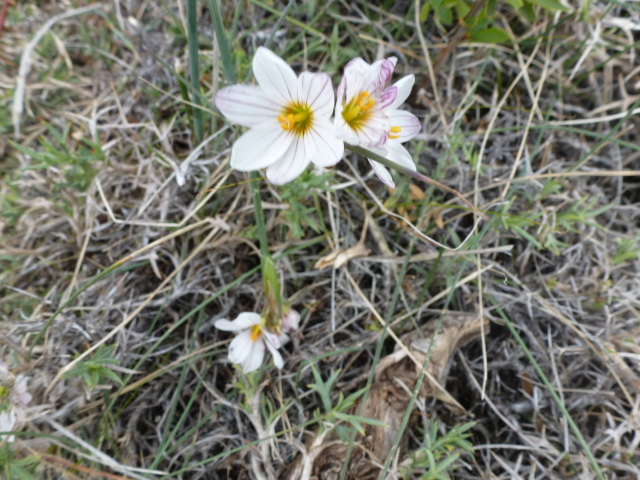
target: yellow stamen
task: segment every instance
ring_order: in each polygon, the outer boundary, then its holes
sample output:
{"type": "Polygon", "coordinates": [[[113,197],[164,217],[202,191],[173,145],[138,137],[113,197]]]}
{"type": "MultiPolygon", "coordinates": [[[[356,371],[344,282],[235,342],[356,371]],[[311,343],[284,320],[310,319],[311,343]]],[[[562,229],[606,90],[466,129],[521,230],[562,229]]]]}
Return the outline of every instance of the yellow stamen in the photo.
{"type": "Polygon", "coordinates": [[[346,106],[344,106],[342,114],[345,121],[351,127],[355,129],[359,128],[362,123],[366,121],[366,113],[375,106],[375,102],[368,92],[364,91],[359,94],[357,98],[353,98],[346,106]]]}
{"type": "Polygon", "coordinates": [[[282,114],[277,117],[278,122],[281,124],[281,128],[286,131],[293,131],[292,133],[299,135],[303,135],[311,127],[313,116],[313,114],[309,106],[305,104],[292,103],[283,110],[282,114]]]}
{"type": "Polygon", "coordinates": [[[357,101],[358,106],[363,110],[366,111],[372,109],[375,104],[374,100],[371,97],[368,92],[364,91],[359,94],[357,101]]]}
{"type": "Polygon", "coordinates": [[[390,132],[388,136],[389,139],[395,139],[399,138],[399,135],[392,135],[392,133],[400,133],[401,131],[401,127],[397,126],[393,126],[390,128],[390,132]]]}
{"type": "Polygon", "coordinates": [[[260,325],[254,325],[251,329],[250,338],[252,342],[256,342],[260,337],[262,333],[260,325]]]}

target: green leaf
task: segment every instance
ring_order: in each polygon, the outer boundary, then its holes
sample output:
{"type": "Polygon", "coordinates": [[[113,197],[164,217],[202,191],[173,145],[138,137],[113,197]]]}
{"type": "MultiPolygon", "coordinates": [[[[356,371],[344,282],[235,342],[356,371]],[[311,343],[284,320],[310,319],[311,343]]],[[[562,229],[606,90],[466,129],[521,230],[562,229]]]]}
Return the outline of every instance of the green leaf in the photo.
{"type": "Polygon", "coordinates": [[[442,24],[447,25],[451,25],[451,24],[453,20],[451,11],[446,6],[442,5],[441,5],[436,8],[436,13],[438,18],[442,24]]]}
{"type": "Polygon", "coordinates": [[[531,3],[539,6],[546,9],[553,10],[567,11],[570,9],[564,5],[560,0],[530,0],[531,3]]]}
{"type": "Polygon", "coordinates": [[[506,3],[516,10],[516,11],[524,6],[524,2],[521,0],[505,0],[506,3]]]}
{"type": "Polygon", "coordinates": [[[421,9],[419,18],[421,23],[422,22],[426,22],[431,6],[429,2],[425,2],[425,3],[421,9]]]}
{"type": "Polygon", "coordinates": [[[518,10],[518,13],[531,23],[534,23],[536,20],[536,12],[534,7],[531,3],[527,2],[524,2],[524,4],[522,8],[518,10]]]}
{"type": "Polygon", "coordinates": [[[455,3],[455,7],[458,18],[465,18],[469,12],[470,8],[463,0],[459,0],[455,3]]]}
{"type": "Polygon", "coordinates": [[[494,44],[507,42],[509,38],[508,34],[502,29],[496,27],[492,27],[481,30],[469,32],[469,39],[473,41],[494,44]]]}

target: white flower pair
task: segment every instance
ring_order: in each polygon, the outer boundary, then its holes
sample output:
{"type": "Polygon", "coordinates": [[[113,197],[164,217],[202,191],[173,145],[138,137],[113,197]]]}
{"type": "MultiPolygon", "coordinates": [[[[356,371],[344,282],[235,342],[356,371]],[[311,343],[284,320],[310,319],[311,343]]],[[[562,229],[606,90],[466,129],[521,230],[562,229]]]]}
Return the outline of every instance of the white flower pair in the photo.
{"type": "MultiPolygon", "coordinates": [[[[368,149],[414,171],[416,167],[409,153],[400,144],[409,140],[420,131],[420,122],[413,114],[397,109],[408,97],[414,82],[414,75],[406,76],[390,87],[385,87],[393,72],[397,60],[393,57],[370,64],[357,57],[345,66],[344,77],[339,84],[333,126],[330,118],[334,108],[334,92],[331,80],[327,74],[303,72],[299,77],[282,59],[266,48],[259,47],[253,61],[253,71],[259,86],[235,85],[219,90],[215,97],[216,106],[231,121],[250,128],[233,144],[230,163],[233,168],[242,171],[254,171],[267,167],[266,176],[273,184],[284,184],[296,178],[312,163],[321,167],[333,166],[341,160],[344,152],[344,142],[368,149]]],[[[369,159],[375,172],[386,185],[395,186],[388,170],[380,164],[369,159]]]]}
{"type": "Polygon", "coordinates": [[[278,335],[267,329],[260,314],[252,312],[246,312],[239,314],[235,320],[231,321],[225,319],[217,320],[214,325],[218,330],[239,332],[230,344],[228,357],[231,362],[241,365],[244,372],[248,373],[256,370],[261,366],[266,348],[272,354],[275,366],[280,369],[284,366],[284,361],[278,349],[289,341],[287,333],[297,330],[300,318],[299,312],[289,309],[282,319],[282,333],[278,335]]]}

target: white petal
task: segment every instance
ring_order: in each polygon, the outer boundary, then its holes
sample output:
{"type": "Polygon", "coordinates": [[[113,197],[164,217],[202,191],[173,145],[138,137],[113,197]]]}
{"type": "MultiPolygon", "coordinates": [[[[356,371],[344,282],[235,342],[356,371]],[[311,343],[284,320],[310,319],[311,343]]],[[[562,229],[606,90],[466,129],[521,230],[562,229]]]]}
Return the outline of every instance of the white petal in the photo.
{"type": "Polygon", "coordinates": [[[260,315],[256,313],[252,312],[244,312],[239,314],[237,318],[233,322],[226,319],[217,320],[214,324],[215,328],[225,331],[238,331],[247,329],[251,327],[260,323],[260,315]]]}
{"type": "Polygon", "coordinates": [[[299,176],[307,167],[311,160],[305,149],[304,141],[301,139],[296,139],[283,156],[279,160],[272,164],[267,168],[266,175],[270,182],[276,185],[281,185],[290,182],[299,176]]]}
{"type": "Polygon", "coordinates": [[[299,327],[300,318],[300,314],[294,309],[290,309],[284,316],[282,325],[283,331],[288,332],[297,330],[299,327]]]}
{"type": "Polygon", "coordinates": [[[16,400],[23,405],[26,406],[30,403],[32,399],[32,395],[27,392],[27,386],[29,378],[23,375],[17,375],[16,380],[14,386],[14,395],[16,400]]]}
{"type": "Polygon", "coordinates": [[[272,346],[268,341],[266,345],[273,357],[273,360],[275,365],[278,369],[282,369],[284,363],[283,359],[281,355],[276,348],[272,346]]]}
{"type": "Polygon", "coordinates": [[[378,61],[372,64],[363,81],[361,90],[367,92],[371,95],[380,96],[382,93],[386,84],[391,77],[397,60],[394,56],[390,58],[378,61]]]}
{"type": "Polygon", "coordinates": [[[344,69],[344,75],[343,79],[344,85],[344,89],[346,96],[345,103],[348,103],[352,97],[357,96],[362,90],[362,84],[365,77],[369,71],[371,66],[366,62],[360,58],[356,57],[347,63],[344,69]]]}
{"type": "Polygon", "coordinates": [[[285,105],[296,98],[297,88],[297,78],[291,67],[282,59],[265,47],[259,47],[253,61],[253,71],[258,83],[268,96],[281,105],[285,105]]]}
{"type": "Polygon", "coordinates": [[[414,137],[421,129],[421,125],[420,121],[416,116],[409,112],[400,110],[395,110],[388,113],[390,121],[391,127],[400,127],[400,132],[390,132],[389,136],[399,137],[394,139],[392,138],[389,139],[390,142],[404,143],[414,137]]]}
{"type": "Polygon", "coordinates": [[[366,148],[380,148],[385,149],[387,141],[389,129],[391,125],[388,116],[382,111],[374,111],[376,110],[370,112],[370,113],[365,124],[355,132],[358,138],[358,144],[366,148]]]}
{"type": "Polygon", "coordinates": [[[369,161],[374,171],[381,181],[388,186],[395,189],[395,184],[388,169],[380,163],[373,160],[369,159],[369,161]]]}
{"type": "Polygon", "coordinates": [[[264,356],[265,350],[265,345],[261,338],[258,341],[254,342],[253,346],[249,354],[242,364],[243,372],[248,373],[257,370],[262,364],[264,356]]]}
{"type": "Polygon", "coordinates": [[[277,349],[281,347],[282,345],[279,339],[278,335],[275,334],[265,330],[263,330],[263,334],[264,334],[267,345],[268,346],[270,345],[277,349]]]}
{"type": "Polygon", "coordinates": [[[406,76],[396,82],[393,86],[397,87],[397,95],[395,101],[387,109],[396,109],[404,103],[410,94],[413,86],[415,82],[415,78],[413,74],[406,76]]]}
{"type": "Polygon", "coordinates": [[[256,343],[263,343],[260,338],[253,343],[250,330],[245,330],[236,336],[229,345],[229,352],[228,357],[231,362],[239,364],[243,363],[251,353],[256,343]]]}
{"type": "Polygon", "coordinates": [[[276,119],[282,108],[271,100],[260,87],[252,85],[234,85],[218,91],[215,96],[215,102],[216,106],[225,117],[230,121],[246,127],[254,127],[259,125],[270,119],[276,119]]]}
{"type": "Polygon", "coordinates": [[[346,123],[342,114],[342,105],[337,105],[334,120],[333,131],[333,135],[337,138],[346,142],[353,145],[359,145],[359,140],[355,130],[354,130],[346,123]]]}
{"type": "Polygon", "coordinates": [[[253,171],[265,168],[279,160],[285,153],[293,141],[293,136],[282,128],[275,118],[244,133],[241,137],[237,139],[232,148],[230,164],[232,168],[242,171],[253,171]]]}
{"type": "Polygon", "coordinates": [[[414,171],[418,171],[412,157],[408,151],[397,141],[389,141],[387,153],[385,156],[388,159],[396,163],[405,168],[414,171]]]}
{"type": "Polygon", "coordinates": [[[323,121],[315,121],[311,130],[304,136],[304,140],[308,155],[313,163],[318,166],[327,167],[335,165],[342,159],[344,152],[344,142],[333,135],[333,128],[328,120],[323,121]]]}
{"type": "Polygon", "coordinates": [[[313,112],[314,118],[330,118],[333,109],[335,99],[331,79],[328,74],[320,73],[316,74],[308,72],[304,72],[297,78],[298,87],[297,98],[299,102],[308,104],[313,112]]]}
{"type": "MultiPolygon", "coordinates": [[[[413,171],[417,171],[415,164],[409,152],[397,141],[390,141],[387,148],[387,152],[384,157],[400,166],[413,171]]],[[[380,163],[370,159],[369,161],[374,171],[381,181],[392,188],[395,188],[395,184],[388,169],[380,163]]]]}

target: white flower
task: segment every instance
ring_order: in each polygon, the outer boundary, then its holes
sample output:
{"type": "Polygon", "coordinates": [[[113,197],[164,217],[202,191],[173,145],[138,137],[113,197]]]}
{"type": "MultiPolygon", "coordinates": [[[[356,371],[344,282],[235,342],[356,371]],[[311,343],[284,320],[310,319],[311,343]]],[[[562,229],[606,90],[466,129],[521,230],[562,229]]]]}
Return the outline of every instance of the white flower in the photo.
{"type": "MultiPolygon", "coordinates": [[[[25,419],[26,415],[26,408],[31,401],[32,397],[27,390],[27,386],[29,378],[23,375],[19,375],[15,376],[10,373],[5,363],[0,358],[0,431],[5,432],[16,430],[25,419]]],[[[15,438],[13,434],[5,438],[7,442],[13,442],[15,438]]],[[[4,440],[5,437],[0,435],[0,440],[4,440]]]]}
{"type": "Polygon", "coordinates": [[[295,331],[299,328],[300,315],[297,311],[292,309],[289,306],[289,310],[284,314],[282,322],[282,331],[286,333],[295,331]]]}
{"type": "Polygon", "coordinates": [[[233,321],[222,319],[215,322],[214,326],[221,330],[239,332],[230,344],[228,357],[231,362],[241,365],[244,372],[248,373],[257,370],[262,363],[265,352],[265,345],[273,357],[275,366],[281,370],[285,361],[277,350],[290,339],[284,334],[279,336],[263,328],[260,315],[252,312],[243,312],[233,321]]]}
{"type": "Polygon", "coordinates": [[[297,77],[289,65],[267,48],[259,47],[253,61],[253,71],[259,86],[245,85],[233,85],[217,92],[215,98],[216,107],[231,121],[250,128],[233,144],[230,162],[232,167],[241,171],[254,171],[267,167],[266,176],[273,184],[284,184],[298,177],[310,163],[323,167],[333,166],[341,160],[344,152],[344,143],[334,137],[330,119],[334,102],[334,92],[330,77],[323,73],[317,74],[306,72],[297,77]]]}
{"type": "MultiPolygon", "coordinates": [[[[389,88],[384,88],[393,73],[397,58],[392,57],[376,62],[370,65],[360,58],[354,58],[345,66],[343,78],[338,87],[334,126],[336,136],[348,143],[368,149],[412,171],[417,171],[411,156],[401,144],[413,138],[421,129],[420,121],[413,114],[397,109],[409,96],[415,80],[413,75],[405,76],[389,88]]],[[[368,159],[374,170],[383,182],[393,188],[395,185],[388,170],[378,162],[368,159]]]]}

